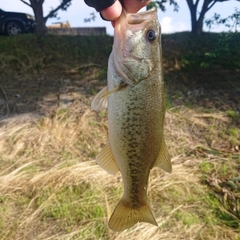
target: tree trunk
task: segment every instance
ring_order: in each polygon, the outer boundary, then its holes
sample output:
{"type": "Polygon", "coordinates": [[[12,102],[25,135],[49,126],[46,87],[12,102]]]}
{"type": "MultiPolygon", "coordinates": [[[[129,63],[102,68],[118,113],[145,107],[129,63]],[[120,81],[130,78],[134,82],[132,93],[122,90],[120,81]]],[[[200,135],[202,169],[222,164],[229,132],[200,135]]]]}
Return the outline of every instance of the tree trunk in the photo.
{"type": "Polygon", "coordinates": [[[213,3],[210,8],[209,5],[213,2],[215,2],[212,0],[204,0],[203,3],[202,8],[200,12],[198,19],[197,16],[197,9],[199,2],[199,0],[196,0],[195,5],[193,1],[194,0],[186,0],[190,11],[191,17],[191,32],[195,34],[201,34],[203,31],[203,25],[204,17],[206,13],[214,4],[215,3],[213,3]]]}
{"type": "Polygon", "coordinates": [[[199,30],[199,25],[198,25],[199,23],[197,19],[197,10],[198,0],[194,5],[193,0],[186,0],[190,11],[191,19],[191,32],[195,34],[198,34],[199,30]]]}
{"type": "Polygon", "coordinates": [[[195,29],[194,29],[191,31],[195,34],[199,34],[198,35],[202,34],[203,30],[203,22],[204,18],[199,18],[196,25],[195,29]]]}
{"type": "MultiPolygon", "coordinates": [[[[209,7],[209,5],[212,4],[210,3],[214,1],[210,0],[204,0],[201,11],[199,15],[199,17],[197,21],[198,21],[196,32],[196,34],[201,34],[203,31],[203,23],[206,12],[212,7],[209,7]]],[[[212,6],[215,4],[213,2],[212,6]]]]}
{"type": "Polygon", "coordinates": [[[194,34],[198,34],[198,35],[202,34],[203,30],[203,19],[199,19],[197,20],[193,23],[192,21],[192,28],[191,32],[194,34]]]}
{"type": "Polygon", "coordinates": [[[197,34],[198,28],[198,23],[196,13],[197,15],[196,8],[194,8],[190,10],[191,16],[191,32],[195,34],[197,34]]]}
{"type": "Polygon", "coordinates": [[[41,37],[45,35],[46,35],[47,31],[45,24],[46,24],[46,21],[43,15],[43,4],[44,0],[30,0],[32,8],[33,8],[34,13],[36,20],[36,33],[37,37],[41,37]]]}

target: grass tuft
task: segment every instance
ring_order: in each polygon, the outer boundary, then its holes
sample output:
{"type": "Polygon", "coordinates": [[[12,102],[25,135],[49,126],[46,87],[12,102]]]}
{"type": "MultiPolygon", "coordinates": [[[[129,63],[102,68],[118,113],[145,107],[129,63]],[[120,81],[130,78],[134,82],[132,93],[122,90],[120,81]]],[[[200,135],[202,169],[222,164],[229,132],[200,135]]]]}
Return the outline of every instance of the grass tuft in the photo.
{"type": "Polygon", "coordinates": [[[166,116],[166,141],[173,158],[173,174],[168,174],[156,168],[152,170],[150,175],[148,196],[150,205],[160,227],[152,226],[142,222],[132,228],[120,233],[116,233],[108,229],[107,222],[110,215],[123,192],[120,174],[113,176],[106,174],[95,162],[94,158],[106,141],[106,114],[102,112],[98,114],[87,110],[83,113],[73,112],[69,110],[59,110],[53,115],[32,121],[24,121],[16,126],[16,122],[20,122],[17,117],[6,123],[4,129],[1,133],[0,204],[0,239],[135,239],[177,239],[182,236],[186,239],[237,239],[239,228],[239,217],[234,207],[239,205],[239,184],[238,180],[239,160],[231,158],[232,154],[204,146],[206,135],[199,135],[197,139],[191,132],[197,133],[192,126],[196,125],[208,134],[217,134],[214,129],[208,127],[216,120],[223,128],[228,123],[225,118],[217,114],[211,117],[210,122],[205,122],[205,115],[183,108],[176,111],[170,109],[166,116]],[[228,195],[223,195],[225,188],[228,195]],[[226,185],[229,181],[234,184],[226,185]],[[197,145],[202,142],[202,146],[197,145]]]}

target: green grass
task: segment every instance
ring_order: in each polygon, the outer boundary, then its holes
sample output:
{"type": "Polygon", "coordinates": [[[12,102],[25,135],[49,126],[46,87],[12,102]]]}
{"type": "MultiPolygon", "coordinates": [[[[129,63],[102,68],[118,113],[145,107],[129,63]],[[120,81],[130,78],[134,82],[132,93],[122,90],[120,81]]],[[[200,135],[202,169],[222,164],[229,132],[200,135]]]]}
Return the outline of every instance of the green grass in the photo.
{"type": "MultiPolygon", "coordinates": [[[[0,70],[7,73],[9,65],[13,69],[21,73],[27,74],[28,73],[37,73],[47,70],[56,69],[60,70],[68,65],[72,65],[72,67],[90,63],[98,64],[101,66],[106,68],[107,60],[111,50],[112,41],[112,37],[106,36],[50,36],[52,35],[47,36],[40,41],[33,35],[21,35],[23,36],[11,37],[0,37],[0,61],[1,65],[0,70]]],[[[99,78],[103,78],[105,74],[104,70],[99,73],[99,78]]]]}
{"type": "MultiPolygon", "coordinates": [[[[13,69],[21,73],[37,73],[48,70],[58,69],[58,71],[66,67],[66,65],[79,66],[78,71],[81,75],[86,72],[88,64],[100,65],[98,76],[99,80],[105,80],[106,74],[107,59],[111,51],[113,38],[109,36],[65,36],[49,35],[39,40],[33,35],[29,34],[15,37],[0,37],[0,61],[1,65],[0,70],[4,72],[8,71],[9,66],[13,69]]],[[[240,43],[240,35],[237,33],[231,34],[205,33],[201,36],[195,36],[189,32],[184,33],[169,34],[162,35],[163,55],[164,61],[168,64],[168,68],[173,68],[177,59],[181,68],[189,69],[197,67],[210,67],[213,65],[218,65],[230,68],[239,67],[239,55],[235,52],[239,50],[236,48],[240,43]],[[213,55],[217,57],[212,58],[213,55]]]]}
{"type": "MultiPolygon", "coordinates": [[[[153,169],[150,176],[149,185],[149,201],[153,212],[159,224],[159,228],[146,224],[140,224],[125,232],[116,234],[107,228],[107,220],[123,193],[122,185],[120,176],[111,176],[107,174],[91,161],[100,150],[105,130],[106,112],[95,114],[91,112],[87,112],[81,117],[65,110],[60,110],[54,117],[41,119],[36,123],[17,131],[20,133],[15,136],[15,140],[10,142],[9,148],[19,148],[20,151],[15,153],[13,163],[17,162],[15,166],[8,165],[5,172],[1,161],[0,176],[0,181],[5,180],[5,185],[0,187],[0,239],[18,239],[20,235],[27,239],[38,238],[69,239],[73,237],[77,239],[129,239],[147,239],[151,236],[155,237],[169,234],[173,237],[180,234],[187,239],[213,239],[217,237],[222,240],[235,238],[239,229],[239,219],[232,212],[235,201],[231,200],[230,195],[227,196],[227,201],[223,202],[223,196],[212,187],[213,179],[217,179],[222,181],[219,185],[220,191],[227,186],[228,191],[237,199],[238,190],[226,185],[230,180],[237,186],[238,182],[234,178],[238,178],[238,170],[239,162],[232,162],[232,158],[226,158],[222,152],[205,148],[196,148],[196,154],[201,150],[206,152],[205,157],[195,155],[185,155],[188,148],[192,133],[183,136],[178,134],[179,126],[183,126],[184,116],[181,110],[167,114],[167,120],[170,124],[170,129],[166,128],[166,136],[173,136],[173,142],[181,136],[181,142],[177,141],[179,145],[171,145],[169,138],[167,142],[171,153],[177,150],[180,154],[179,163],[173,163],[173,174],[166,174],[158,169],[153,169]],[[189,166],[184,164],[197,159],[197,163],[189,166]],[[26,139],[30,139],[27,145],[21,145],[26,139]],[[78,150],[80,155],[75,155],[78,150]],[[68,142],[70,135],[72,140],[68,142]],[[20,145],[25,151],[21,150],[20,145]]],[[[8,160],[9,156],[5,149],[2,153],[2,159],[8,160]]],[[[184,128],[192,129],[192,124],[184,125],[184,128]]],[[[192,150],[197,142],[190,142],[192,150]]],[[[5,141],[13,136],[4,137],[5,141]]],[[[207,125],[205,130],[209,131],[207,125]]]]}
{"type": "Polygon", "coordinates": [[[240,230],[239,219],[238,219],[233,215],[227,211],[226,210],[219,201],[219,200],[214,194],[210,193],[207,196],[206,194],[205,200],[208,204],[210,209],[212,210],[214,215],[213,216],[211,220],[211,223],[215,224],[215,225],[220,223],[228,226],[237,230],[240,230]]]}
{"type": "MultiPolygon", "coordinates": [[[[105,234],[104,222],[103,219],[104,215],[106,215],[102,198],[100,196],[102,195],[102,191],[93,190],[90,185],[82,183],[76,186],[71,186],[65,187],[56,191],[53,189],[48,189],[47,191],[43,191],[42,195],[39,196],[36,201],[37,206],[39,207],[46,202],[46,206],[41,214],[40,219],[43,221],[55,221],[59,223],[60,231],[64,231],[69,232],[69,227],[75,225],[80,226],[85,224],[93,219],[97,219],[96,220],[97,229],[92,233],[99,237],[105,234]]],[[[89,234],[92,230],[94,229],[89,229],[89,234]]]]}
{"type": "Polygon", "coordinates": [[[238,124],[240,123],[240,113],[236,111],[230,110],[228,110],[227,113],[228,117],[232,119],[233,123],[238,124]]]}
{"type": "Polygon", "coordinates": [[[190,33],[177,33],[169,36],[179,44],[181,44],[181,57],[180,61],[183,68],[188,69],[197,68],[199,67],[204,68],[208,68],[216,65],[232,69],[240,67],[239,49],[237,47],[240,43],[240,33],[205,33],[200,36],[196,36],[190,33]]]}
{"type": "MultiPolygon", "coordinates": [[[[39,42],[32,34],[15,37],[0,37],[0,78],[9,80],[14,74],[25,78],[34,79],[51,74],[62,83],[56,86],[65,88],[63,78],[71,79],[81,92],[79,103],[72,108],[59,110],[41,118],[28,122],[20,122],[17,117],[8,125],[1,125],[0,140],[0,239],[22,239],[26,240],[45,239],[118,240],[179,239],[210,240],[240,240],[239,197],[240,187],[239,174],[240,158],[236,148],[239,144],[239,113],[234,110],[223,110],[201,107],[187,99],[185,106],[179,105],[186,89],[178,88],[173,89],[172,94],[166,94],[167,111],[165,129],[166,142],[173,159],[173,174],[167,174],[155,167],[150,174],[148,197],[152,211],[159,225],[158,228],[149,224],[141,223],[126,231],[117,233],[108,229],[107,222],[112,212],[123,193],[121,175],[110,176],[94,163],[96,156],[107,142],[107,111],[96,113],[89,110],[91,99],[105,84],[108,57],[111,50],[112,37],[48,36],[39,42]]],[[[223,53],[214,47],[219,39],[219,34],[205,34],[197,39],[189,32],[162,36],[164,61],[166,72],[166,83],[170,89],[173,79],[177,81],[181,75],[186,73],[200,63],[221,65],[224,60],[207,53],[212,51],[219,56],[223,53]],[[176,62],[180,64],[180,70],[175,67],[176,62]]],[[[240,41],[237,33],[235,36],[224,40],[224,44],[240,41]]],[[[4,90],[13,82],[18,87],[18,81],[3,81],[4,90]]],[[[48,93],[42,92],[38,94],[46,95],[48,93]]]]}
{"type": "Polygon", "coordinates": [[[218,159],[219,160],[212,161],[204,160],[200,165],[200,169],[203,175],[204,182],[207,183],[211,191],[206,195],[205,200],[209,205],[210,209],[212,209],[215,216],[215,221],[228,225],[230,227],[235,228],[240,230],[240,220],[239,207],[240,199],[238,195],[240,188],[240,183],[237,181],[233,181],[234,179],[239,180],[239,162],[231,158],[222,158],[222,160],[218,159]]]}
{"type": "Polygon", "coordinates": [[[204,219],[200,219],[198,215],[196,213],[192,213],[188,212],[177,211],[175,214],[175,218],[180,221],[182,221],[183,225],[187,227],[191,227],[193,225],[201,223],[203,220],[204,219]]]}

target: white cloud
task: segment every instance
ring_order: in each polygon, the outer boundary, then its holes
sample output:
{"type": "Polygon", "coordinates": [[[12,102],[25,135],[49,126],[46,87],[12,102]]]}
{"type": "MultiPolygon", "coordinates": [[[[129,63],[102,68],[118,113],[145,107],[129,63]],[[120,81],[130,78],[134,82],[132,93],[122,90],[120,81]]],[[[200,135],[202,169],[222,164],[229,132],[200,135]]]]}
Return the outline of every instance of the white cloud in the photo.
{"type": "Polygon", "coordinates": [[[163,17],[160,21],[162,32],[163,33],[171,33],[185,31],[189,30],[188,24],[184,22],[180,21],[175,21],[170,17],[163,17]]]}

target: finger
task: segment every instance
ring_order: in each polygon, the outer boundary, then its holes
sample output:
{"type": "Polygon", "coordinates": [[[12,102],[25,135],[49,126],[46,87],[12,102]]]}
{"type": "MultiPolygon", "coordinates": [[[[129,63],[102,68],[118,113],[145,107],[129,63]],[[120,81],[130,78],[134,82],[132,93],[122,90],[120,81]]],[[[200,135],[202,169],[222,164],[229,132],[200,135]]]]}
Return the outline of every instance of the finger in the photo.
{"type": "Polygon", "coordinates": [[[122,6],[120,2],[118,1],[116,1],[113,5],[101,11],[101,13],[102,17],[106,20],[113,21],[117,19],[121,14],[122,10],[122,6]]]}

